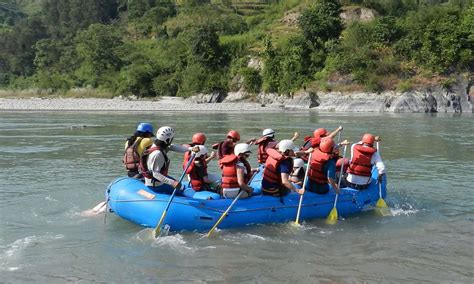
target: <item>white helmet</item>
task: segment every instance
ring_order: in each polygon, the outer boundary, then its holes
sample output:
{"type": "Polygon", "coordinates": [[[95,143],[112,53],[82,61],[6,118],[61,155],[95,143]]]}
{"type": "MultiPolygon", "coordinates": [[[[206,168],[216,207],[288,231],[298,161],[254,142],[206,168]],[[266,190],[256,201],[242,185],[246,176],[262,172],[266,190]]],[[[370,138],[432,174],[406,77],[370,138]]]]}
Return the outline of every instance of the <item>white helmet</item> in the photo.
{"type": "Polygon", "coordinates": [[[164,142],[170,145],[174,137],[175,132],[173,128],[168,126],[163,126],[158,129],[156,135],[156,139],[164,142]]]}
{"type": "Polygon", "coordinates": [[[262,136],[272,138],[274,137],[275,131],[272,129],[266,129],[264,130],[263,131],[262,136]]]}
{"type": "Polygon", "coordinates": [[[250,145],[249,145],[245,143],[238,143],[234,148],[234,153],[237,157],[240,154],[251,152],[250,149],[250,145]]]}
{"type": "Polygon", "coordinates": [[[283,153],[288,150],[295,150],[296,147],[295,146],[292,140],[286,139],[279,142],[278,147],[279,151],[283,153]]]}
{"type": "Polygon", "coordinates": [[[199,146],[199,152],[196,153],[196,157],[201,157],[207,154],[208,152],[207,148],[203,145],[197,145],[198,148],[199,146]]]}
{"type": "Polygon", "coordinates": [[[304,167],[304,161],[300,158],[295,158],[293,161],[293,167],[295,168],[299,168],[304,167]]]}

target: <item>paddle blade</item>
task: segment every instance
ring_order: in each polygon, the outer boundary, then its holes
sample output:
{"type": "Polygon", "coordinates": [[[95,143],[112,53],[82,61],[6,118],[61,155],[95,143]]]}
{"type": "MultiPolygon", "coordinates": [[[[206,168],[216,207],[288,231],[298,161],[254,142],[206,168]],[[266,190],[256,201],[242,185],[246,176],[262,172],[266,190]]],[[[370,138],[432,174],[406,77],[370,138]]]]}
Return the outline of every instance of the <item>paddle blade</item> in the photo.
{"type": "Polygon", "coordinates": [[[338,219],[338,213],[336,208],[334,207],[330,212],[326,220],[326,223],[329,224],[336,224],[338,219]]]}
{"type": "Polygon", "coordinates": [[[379,208],[386,208],[388,207],[386,203],[383,198],[379,198],[376,204],[376,207],[379,208]]]}
{"type": "Polygon", "coordinates": [[[167,210],[165,210],[162,215],[154,231],[154,237],[157,238],[160,236],[161,229],[162,229],[161,227],[167,212],[167,210]]]}
{"type": "Polygon", "coordinates": [[[160,227],[156,227],[154,230],[154,238],[158,238],[160,235],[161,229],[160,227]]]}

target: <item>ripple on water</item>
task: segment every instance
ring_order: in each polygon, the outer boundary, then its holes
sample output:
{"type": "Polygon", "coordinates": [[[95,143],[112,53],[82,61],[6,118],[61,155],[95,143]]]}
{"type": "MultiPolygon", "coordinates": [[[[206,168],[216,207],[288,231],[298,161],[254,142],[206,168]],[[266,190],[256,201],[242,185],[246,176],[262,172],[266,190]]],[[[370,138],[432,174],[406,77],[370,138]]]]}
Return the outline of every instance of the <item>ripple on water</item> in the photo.
{"type": "Polygon", "coordinates": [[[22,253],[30,247],[61,239],[65,236],[60,234],[54,235],[47,234],[47,235],[38,236],[34,235],[19,239],[8,245],[0,247],[1,251],[0,258],[0,270],[9,271],[15,271],[21,269],[25,266],[24,262],[21,258],[22,253]]]}

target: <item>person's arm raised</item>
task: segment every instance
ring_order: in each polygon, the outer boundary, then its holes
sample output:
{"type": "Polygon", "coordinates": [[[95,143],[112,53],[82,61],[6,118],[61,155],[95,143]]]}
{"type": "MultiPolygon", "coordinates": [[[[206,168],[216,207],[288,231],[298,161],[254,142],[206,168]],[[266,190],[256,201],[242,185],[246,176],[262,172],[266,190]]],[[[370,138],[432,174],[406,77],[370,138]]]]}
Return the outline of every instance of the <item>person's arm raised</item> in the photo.
{"type": "Polygon", "coordinates": [[[328,137],[330,137],[334,139],[339,132],[343,130],[343,128],[344,127],[340,126],[339,127],[329,134],[328,137]]]}

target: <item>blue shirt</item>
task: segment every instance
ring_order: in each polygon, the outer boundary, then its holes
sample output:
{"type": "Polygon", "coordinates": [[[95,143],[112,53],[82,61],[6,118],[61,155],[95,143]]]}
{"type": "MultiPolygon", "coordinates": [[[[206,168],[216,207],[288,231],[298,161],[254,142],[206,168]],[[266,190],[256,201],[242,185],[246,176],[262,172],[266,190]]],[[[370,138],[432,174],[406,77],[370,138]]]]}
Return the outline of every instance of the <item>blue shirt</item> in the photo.
{"type": "MultiPolygon", "coordinates": [[[[281,175],[281,173],[286,173],[289,175],[292,171],[292,160],[288,159],[282,161],[277,169],[277,175],[281,175]]],[[[280,186],[281,185],[277,183],[273,183],[267,180],[263,177],[262,182],[262,188],[270,189],[275,188],[279,188],[280,186]]]]}
{"type": "Polygon", "coordinates": [[[335,159],[329,159],[331,160],[327,161],[323,167],[323,172],[327,173],[327,177],[329,178],[333,178],[331,179],[336,180],[336,163],[335,159]]]}

